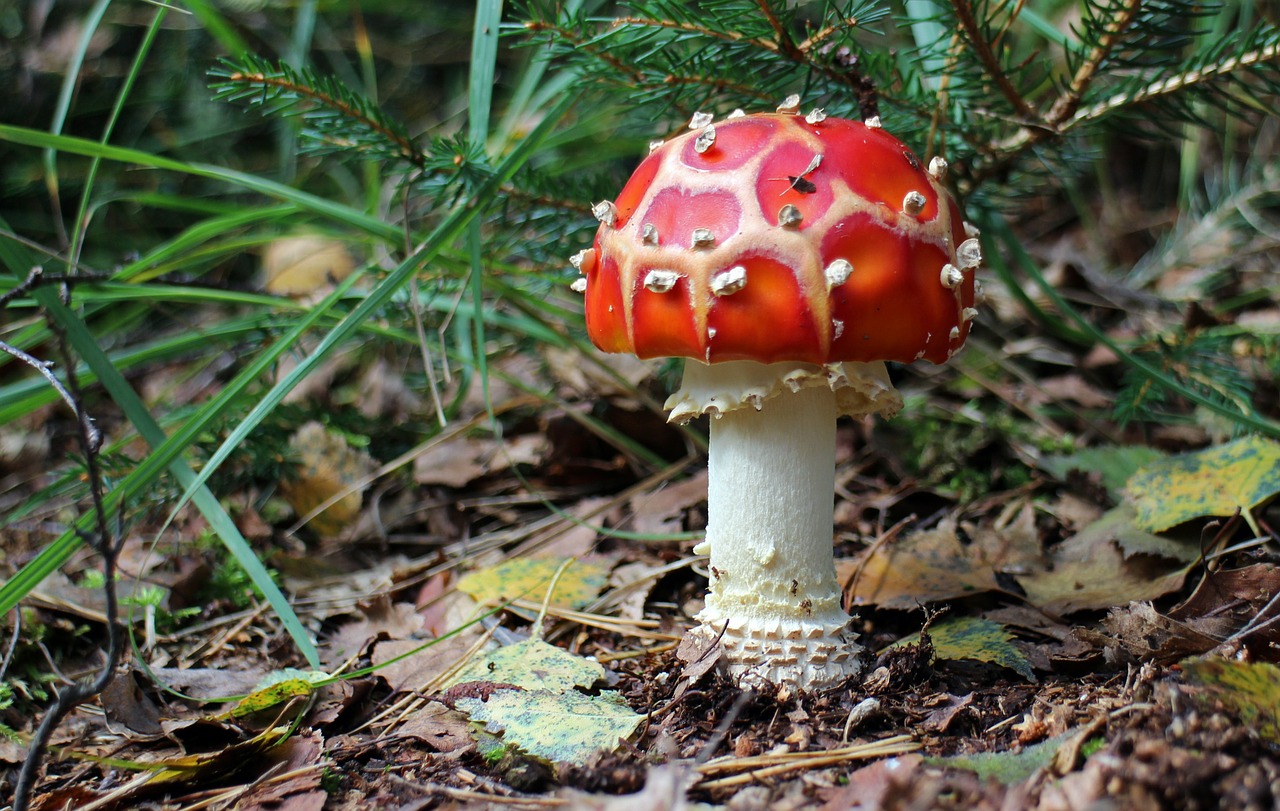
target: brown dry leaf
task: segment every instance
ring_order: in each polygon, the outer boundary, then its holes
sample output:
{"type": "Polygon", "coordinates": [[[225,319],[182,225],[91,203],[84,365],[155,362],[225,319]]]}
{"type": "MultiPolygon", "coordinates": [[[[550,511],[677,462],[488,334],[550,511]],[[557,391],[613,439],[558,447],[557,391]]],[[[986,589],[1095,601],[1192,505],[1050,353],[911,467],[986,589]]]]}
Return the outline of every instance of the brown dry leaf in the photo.
{"type": "Polygon", "coordinates": [[[1089,383],[1081,375],[1073,373],[1039,380],[1036,387],[1052,401],[1073,401],[1088,408],[1102,408],[1112,406],[1113,399],[1100,391],[1089,383]]]}
{"type": "Polygon", "coordinates": [[[393,692],[410,692],[420,690],[449,670],[465,655],[475,642],[479,632],[479,625],[468,629],[426,647],[426,641],[397,639],[377,642],[370,653],[371,664],[378,668],[375,672],[386,680],[393,692]]]}
{"type": "Polygon", "coordinates": [[[245,794],[237,798],[235,805],[236,811],[322,811],[329,796],[321,784],[324,773],[321,767],[323,763],[323,738],[317,730],[298,733],[270,752],[270,760],[280,763],[278,774],[287,776],[282,779],[270,779],[258,782],[245,794]]]}
{"type": "MultiPolygon", "coordinates": [[[[1240,568],[1218,570],[1207,573],[1194,592],[1183,604],[1174,608],[1169,616],[1200,632],[1219,639],[1225,639],[1235,634],[1248,623],[1258,618],[1269,601],[1280,592],[1280,567],[1270,564],[1260,563],[1240,568]]],[[[1280,622],[1260,626],[1258,632],[1245,635],[1244,639],[1258,642],[1262,644],[1280,645],[1280,622]]]]}
{"type": "Polygon", "coordinates": [[[471,733],[471,725],[465,714],[432,701],[420,709],[409,714],[394,729],[394,734],[416,738],[438,753],[448,753],[475,747],[471,733]]]}
{"type": "Polygon", "coordinates": [[[546,450],[546,438],[539,434],[525,434],[500,441],[488,438],[461,435],[430,448],[414,460],[414,476],[416,483],[461,488],[482,477],[522,464],[536,465],[541,462],[546,450]]]}
{"type": "Polygon", "coordinates": [[[410,603],[394,603],[385,595],[380,595],[368,604],[361,606],[364,616],[358,620],[343,624],[326,640],[321,650],[322,660],[327,667],[335,667],[365,648],[368,643],[381,635],[389,639],[407,639],[423,630],[423,618],[410,603]]]}
{"type": "Polygon", "coordinates": [[[838,788],[827,790],[826,802],[818,811],[878,811],[887,807],[899,807],[893,802],[886,806],[885,800],[900,796],[904,788],[916,779],[916,774],[924,759],[916,753],[881,760],[860,768],[851,773],[846,784],[838,788]]]}
{"type": "Polygon", "coordinates": [[[1123,608],[1113,608],[1103,623],[1106,634],[1078,630],[1085,637],[1102,643],[1109,648],[1118,648],[1139,661],[1154,661],[1164,664],[1175,662],[1192,655],[1200,654],[1217,646],[1217,640],[1199,633],[1181,623],[1162,615],[1148,602],[1134,602],[1123,608]]]}
{"type": "Polygon", "coordinates": [[[353,258],[340,241],[317,235],[301,235],[277,239],[264,248],[262,259],[264,289],[271,294],[302,298],[310,297],[347,278],[356,266],[353,258]]]}
{"type": "Polygon", "coordinates": [[[580,350],[569,348],[547,347],[543,353],[551,376],[570,394],[591,400],[603,398],[629,398],[633,396],[633,389],[653,374],[653,364],[626,353],[616,354],[594,353],[586,360],[580,350]]]}
{"type": "Polygon", "coordinates": [[[312,421],[304,425],[290,438],[289,447],[296,464],[294,475],[280,484],[282,493],[300,519],[341,492],[346,494],[310,520],[307,526],[321,537],[335,537],[358,517],[363,497],[363,486],[347,492],[368,476],[375,468],[375,463],[365,452],[351,447],[343,435],[327,430],[320,422],[312,421]]]}
{"type": "Polygon", "coordinates": [[[644,534],[667,535],[684,531],[684,515],[691,508],[707,499],[707,471],[701,468],[697,473],[681,481],[661,485],[652,491],[634,496],[629,502],[630,526],[632,531],[644,534]]]}
{"type": "Polygon", "coordinates": [[[1099,521],[1053,548],[1047,568],[1016,577],[1031,604],[1058,614],[1090,609],[1106,608],[1159,597],[1181,586],[1190,564],[1199,553],[1178,542],[1143,532],[1134,526],[1130,509],[1121,506],[1105,514],[1099,521]]]}
{"type": "Polygon", "coordinates": [[[951,724],[961,712],[971,705],[975,695],[972,691],[962,696],[958,696],[950,694],[942,694],[925,703],[933,707],[921,724],[922,729],[939,733],[945,733],[951,724]]]}
{"type": "Polygon", "coordinates": [[[1013,566],[1023,568],[1028,558],[1038,554],[1033,512],[1028,505],[1018,511],[1016,519],[1002,529],[980,528],[964,523],[958,527],[954,519],[946,517],[937,527],[876,547],[854,560],[837,562],[838,578],[845,584],[853,605],[875,605],[886,608],[913,609],[923,603],[953,599],[987,591],[1001,591],[996,574],[1013,566]],[[968,539],[962,541],[961,530],[968,539]]]}

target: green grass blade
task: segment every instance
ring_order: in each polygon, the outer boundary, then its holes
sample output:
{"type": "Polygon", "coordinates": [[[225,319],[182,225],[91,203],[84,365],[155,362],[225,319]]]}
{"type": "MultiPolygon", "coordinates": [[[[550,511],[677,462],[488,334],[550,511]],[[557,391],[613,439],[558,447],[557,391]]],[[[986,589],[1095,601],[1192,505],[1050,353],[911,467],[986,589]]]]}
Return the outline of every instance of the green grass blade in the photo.
{"type": "Polygon", "coordinates": [[[573,97],[564,97],[507,157],[480,189],[471,203],[457,207],[436,229],[417,251],[389,273],[351,313],[329,331],[312,352],[271,389],[240,422],[210,458],[171,514],[171,519],[190,497],[194,487],[202,486],[212,474],[299,382],[321,364],[335,348],[347,340],[383,307],[423,265],[459,236],[484,207],[480,201],[487,201],[513,176],[572,105],[573,97]]]}
{"type": "MultiPolygon", "coordinates": [[[[175,479],[188,490],[192,501],[272,606],[308,663],[318,667],[318,655],[308,635],[290,605],[211,491],[196,479],[196,475],[184,461],[175,457],[168,467],[175,479]]],[[[165,434],[132,388],[111,363],[83,322],[61,302],[54,288],[36,288],[32,294],[64,331],[76,352],[95,373],[101,383],[147,443],[155,449],[166,442],[165,434]]],[[[66,560],[82,542],[82,537],[93,531],[92,515],[85,514],[74,527],[47,548],[0,588],[0,613],[6,613],[33,588],[66,560]]],[[[0,240],[0,259],[15,276],[24,277],[33,263],[24,248],[10,241],[0,240]]],[[[117,487],[111,493],[114,505],[124,503],[117,487]]],[[[0,227],[8,228],[7,223],[0,219],[0,227]]]]}
{"type": "Polygon", "coordinates": [[[0,141],[44,149],[53,148],[63,152],[180,173],[222,182],[275,199],[293,203],[303,210],[368,234],[396,246],[402,243],[405,235],[400,227],[380,220],[351,207],[256,176],[223,167],[178,161],[138,150],[104,144],[80,138],[55,135],[27,128],[0,124],[0,141]]]}

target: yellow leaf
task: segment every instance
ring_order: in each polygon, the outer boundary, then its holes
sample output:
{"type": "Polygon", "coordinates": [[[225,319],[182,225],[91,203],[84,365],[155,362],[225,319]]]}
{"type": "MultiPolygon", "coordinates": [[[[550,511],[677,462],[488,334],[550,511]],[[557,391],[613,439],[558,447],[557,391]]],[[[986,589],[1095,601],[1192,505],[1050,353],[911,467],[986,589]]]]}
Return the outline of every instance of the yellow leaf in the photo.
{"type": "MultiPolygon", "coordinates": [[[[927,630],[937,659],[948,660],[968,659],[995,664],[1011,669],[1030,681],[1036,680],[1030,664],[1023,652],[1013,643],[1013,636],[1004,626],[991,620],[969,617],[955,617],[943,621],[927,630]]],[[[919,643],[921,635],[917,633],[898,641],[894,646],[899,646],[919,643]]]]}
{"type": "Polygon", "coordinates": [[[530,638],[514,644],[504,646],[489,654],[474,659],[451,680],[451,684],[480,681],[512,684],[527,690],[543,689],[558,692],[573,691],[575,687],[589,687],[606,676],[604,668],[598,663],[573,654],[535,638],[530,638]]]}
{"type": "Polygon", "coordinates": [[[602,691],[598,696],[589,696],[573,690],[563,693],[541,690],[503,690],[494,691],[485,701],[475,698],[458,699],[457,706],[475,721],[486,724],[490,731],[501,732],[503,741],[536,756],[558,762],[584,762],[589,755],[601,749],[615,749],[619,739],[629,737],[638,727],[645,716],[633,712],[616,691],[602,691]]]}
{"type": "Polygon", "coordinates": [[[288,669],[270,675],[252,692],[231,709],[214,717],[217,721],[249,715],[295,699],[309,697],[314,693],[318,685],[329,681],[332,677],[322,671],[304,671],[293,669],[288,669]]]}
{"type": "Polygon", "coordinates": [[[270,293],[298,298],[308,296],[347,277],[355,267],[352,256],[339,241],[316,235],[302,235],[278,239],[267,245],[263,252],[262,263],[265,289],[270,293]]]}
{"type": "Polygon", "coordinates": [[[1248,663],[1215,658],[1185,660],[1180,664],[1184,677],[1190,684],[1199,685],[1204,690],[1193,694],[1198,703],[1212,710],[1215,701],[1227,707],[1247,726],[1272,743],[1280,743],[1280,668],[1272,664],[1262,662],[1248,663]]]}
{"type": "Polygon", "coordinates": [[[1240,509],[1252,526],[1251,509],[1280,493],[1280,444],[1262,437],[1250,436],[1219,447],[1168,458],[1146,465],[1130,478],[1126,488],[1128,497],[1137,509],[1139,525],[1152,532],[1159,532],[1186,521],[1205,516],[1230,516],[1240,509]]]}
{"type": "MultiPolygon", "coordinates": [[[[482,604],[497,605],[517,598],[540,603],[545,599],[547,590],[556,574],[565,563],[566,558],[547,557],[543,558],[516,558],[493,567],[468,574],[459,580],[458,588],[482,604]]],[[[549,601],[551,605],[581,609],[595,599],[607,581],[607,570],[603,566],[581,561],[573,561],[561,572],[549,601]]]]}
{"type": "Polygon", "coordinates": [[[352,448],[341,434],[327,430],[321,423],[313,421],[302,426],[289,440],[289,448],[296,466],[293,475],[281,485],[282,494],[301,518],[336,496],[342,495],[310,520],[307,526],[321,537],[331,537],[338,534],[357,518],[362,504],[363,480],[375,467],[373,460],[362,451],[352,448]]]}

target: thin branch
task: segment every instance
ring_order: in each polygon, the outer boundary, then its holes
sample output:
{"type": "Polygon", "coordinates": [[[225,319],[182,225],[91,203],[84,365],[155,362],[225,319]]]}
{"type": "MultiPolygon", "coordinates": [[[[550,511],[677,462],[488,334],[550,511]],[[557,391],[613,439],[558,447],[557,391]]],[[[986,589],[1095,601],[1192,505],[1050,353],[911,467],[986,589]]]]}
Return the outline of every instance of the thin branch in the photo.
{"type": "Polygon", "coordinates": [[[50,328],[54,333],[67,370],[65,388],[47,373],[45,365],[37,361],[36,366],[67,401],[76,415],[79,429],[77,438],[84,456],[95,527],[94,537],[86,539],[102,557],[104,604],[107,638],[106,656],[101,668],[93,679],[74,683],[60,690],[53,704],[46,712],[31,739],[27,758],[23,763],[14,786],[13,811],[27,811],[43,757],[54,732],[64,718],[83,702],[102,692],[113,678],[124,651],[125,637],[118,623],[118,602],[115,581],[117,562],[123,535],[112,536],[105,502],[103,479],[98,457],[101,438],[83,406],[84,401],[74,369],[65,332],[50,318],[50,328]]]}
{"type": "Polygon", "coordinates": [[[375,118],[356,107],[318,89],[292,80],[284,76],[274,76],[261,72],[237,72],[226,75],[226,82],[278,88],[290,92],[336,111],[345,116],[362,124],[395,144],[399,149],[402,158],[420,168],[425,165],[426,157],[413,141],[389,128],[375,118]]]}
{"type": "Polygon", "coordinates": [[[1063,126],[1063,130],[1101,117],[1107,113],[1119,108],[1142,103],[1220,78],[1242,68],[1249,68],[1268,62],[1280,59],[1280,41],[1266,47],[1244,53],[1226,60],[1219,64],[1166,78],[1152,83],[1134,93],[1117,94],[1103,101],[1075,113],[1063,126]]]}
{"type": "Polygon", "coordinates": [[[952,6],[959,21],[969,40],[969,45],[989,76],[1023,121],[1039,123],[1041,119],[1039,112],[1022,96],[1003,69],[1002,65],[981,31],[969,0],[952,0],[952,6]]]}
{"type": "Polygon", "coordinates": [[[1141,8],[1144,0],[1128,0],[1127,7],[1107,24],[1104,35],[1096,44],[1086,59],[1078,68],[1067,91],[1055,102],[1045,119],[1055,129],[1074,115],[1100,67],[1115,47],[1121,35],[1135,19],[1141,8]]]}
{"type": "Polygon", "coordinates": [[[796,46],[789,32],[776,15],[768,0],[757,0],[762,14],[775,32],[778,50],[795,61],[805,60],[805,54],[796,46]]]}
{"type": "Polygon", "coordinates": [[[41,360],[20,349],[0,340],[0,351],[10,355],[34,369],[41,374],[77,417],[80,422],[80,430],[84,434],[89,450],[94,453],[101,447],[102,435],[94,425],[91,417],[79,407],[77,401],[52,371],[53,362],[41,360]]]}

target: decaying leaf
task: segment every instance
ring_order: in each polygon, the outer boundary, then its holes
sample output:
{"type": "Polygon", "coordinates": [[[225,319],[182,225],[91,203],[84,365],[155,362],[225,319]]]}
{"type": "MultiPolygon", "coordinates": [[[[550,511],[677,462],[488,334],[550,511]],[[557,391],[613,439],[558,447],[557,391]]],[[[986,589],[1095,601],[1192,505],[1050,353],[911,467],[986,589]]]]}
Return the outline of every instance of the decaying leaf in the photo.
{"type": "Polygon", "coordinates": [[[340,241],[317,235],[300,235],[278,239],[268,244],[263,251],[262,262],[265,289],[270,293],[298,298],[310,296],[346,278],[355,267],[354,259],[340,241]]]}
{"type": "Polygon", "coordinates": [[[546,690],[554,692],[572,691],[576,687],[589,687],[606,676],[604,669],[599,663],[573,654],[536,638],[530,638],[517,643],[501,647],[491,653],[476,657],[448,683],[453,685],[476,681],[511,684],[526,690],[546,690]]]}
{"type": "Polygon", "coordinates": [[[607,582],[607,569],[590,562],[575,560],[565,565],[567,559],[554,557],[522,558],[512,559],[490,568],[470,573],[459,580],[458,589],[468,594],[482,605],[497,605],[516,599],[540,602],[546,598],[548,589],[559,571],[560,573],[549,600],[550,605],[574,608],[582,608],[595,599],[607,582]]]}
{"type": "Polygon", "coordinates": [[[1003,564],[1002,554],[1011,544],[1028,545],[1011,537],[1018,534],[1018,529],[1003,533],[984,528],[964,527],[963,531],[954,519],[946,518],[936,528],[912,534],[900,540],[874,547],[853,561],[838,561],[837,566],[838,578],[845,584],[853,605],[877,605],[885,608],[912,609],[923,603],[947,600],[1000,589],[996,574],[1003,564]]]}
{"type": "Polygon", "coordinates": [[[420,484],[436,484],[460,489],[481,477],[506,470],[515,465],[535,465],[542,461],[547,448],[547,440],[542,434],[524,434],[499,441],[495,439],[462,435],[429,448],[414,459],[414,480],[420,484]]]}
{"type": "Polygon", "coordinates": [[[322,671],[306,671],[289,668],[268,675],[254,690],[230,709],[213,717],[214,720],[225,720],[242,717],[281,705],[292,700],[311,696],[319,685],[333,678],[322,671]]]}
{"type": "Polygon", "coordinates": [[[1280,667],[1266,662],[1249,663],[1217,658],[1188,659],[1181,664],[1186,682],[1203,688],[1192,693],[1193,698],[1204,707],[1212,708],[1217,704],[1225,707],[1263,738],[1274,744],[1280,742],[1280,667]]]}
{"type": "Polygon", "coordinates": [[[1038,460],[1036,465],[1060,480],[1065,480],[1074,471],[1097,476],[1110,495],[1117,498],[1132,475],[1143,466],[1161,459],[1164,455],[1156,449],[1138,445],[1132,446],[1102,446],[1083,449],[1071,454],[1049,455],[1038,460]]]}
{"type": "Polygon", "coordinates": [[[1054,547],[1048,564],[1044,569],[1016,577],[1031,604],[1059,614],[1128,604],[1129,602],[1153,599],[1181,587],[1190,563],[1198,556],[1198,550],[1181,543],[1144,533],[1131,523],[1130,514],[1124,507],[1107,512],[1099,521],[1054,547]]]}
{"type": "Polygon", "coordinates": [[[1234,569],[1217,569],[1206,573],[1194,592],[1186,601],[1169,612],[1170,617],[1201,633],[1217,639],[1227,639],[1248,626],[1254,629],[1242,635],[1241,640],[1262,645],[1280,646],[1280,623],[1264,621],[1273,615],[1266,612],[1268,603],[1280,590],[1280,566],[1267,563],[1257,563],[1234,569]]]}
{"type": "Polygon", "coordinates": [[[602,691],[598,696],[589,696],[576,691],[522,690],[501,689],[493,692],[487,699],[461,698],[455,703],[475,721],[484,723],[490,731],[501,732],[504,743],[516,746],[528,753],[556,762],[580,762],[599,749],[614,749],[619,741],[634,733],[645,717],[632,711],[621,696],[613,691],[602,691]]]}
{"type": "Polygon", "coordinates": [[[364,452],[351,447],[342,435],[328,430],[320,422],[312,421],[302,426],[290,439],[289,446],[296,465],[294,475],[281,483],[282,493],[301,519],[339,494],[343,495],[311,519],[307,526],[321,537],[335,537],[358,517],[363,497],[363,487],[359,483],[375,469],[375,462],[364,452]]]}
{"type": "Polygon", "coordinates": [[[927,765],[968,769],[985,779],[994,779],[1006,785],[1011,785],[1028,779],[1034,772],[1053,763],[1059,751],[1075,735],[1074,730],[1019,749],[1000,752],[988,752],[924,759],[927,765]]]}
{"type": "Polygon", "coordinates": [[[1120,650],[1139,661],[1152,661],[1168,664],[1190,655],[1202,653],[1215,647],[1218,641],[1160,613],[1148,602],[1134,602],[1125,607],[1113,607],[1103,623],[1106,634],[1086,629],[1077,629],[1077,636],[1109,649],[1120,650]]]}
{"type": "MultiPolygon", "coordinates": [[[[1013,642],[1013,636],[1005,627],[991,620],[971,617],[950,617],[930,627],[928,631],[936,658],[947,660],[967,659],[996,664],[1012,670],[1029,680],[1034,681],[1035,677],[1030,664],[1023,652],[1013,642]]],[[[919,644],[921,635],[917,633],[899,640],[895,645],[899,646],[919,644]]]]}
{"type": "Polygon", "coordinates": [[[1251,436],[1215,448],[1172,457],[1146,465],[1129,480],[1126,490],[1137,511],[1139,525],[1154,533],[1199,517],[1232,515],[1238,510],[1247,513],[1280,492],[1280,443],[1257,436],[1251,436]]]}

